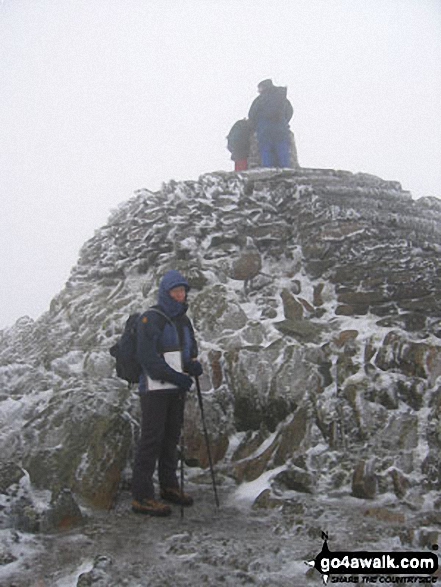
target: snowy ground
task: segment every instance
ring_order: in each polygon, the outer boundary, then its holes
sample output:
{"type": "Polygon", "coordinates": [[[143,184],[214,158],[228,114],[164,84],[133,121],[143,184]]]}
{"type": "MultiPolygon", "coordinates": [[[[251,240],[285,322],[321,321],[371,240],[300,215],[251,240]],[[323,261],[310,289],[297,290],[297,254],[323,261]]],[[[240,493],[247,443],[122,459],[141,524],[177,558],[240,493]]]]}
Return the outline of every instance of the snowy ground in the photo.
{"type": "Polygon", "coordinates": [[[179,506],[174,506],[172,516],[166,519],[146,517],[133,514],[130,508],[130,493],[122,492],[115,508],[108,512],[93,512],[83,528],[59,534],[30,536],[8,530],[1,530],[0,583],[1,587],[150,587],[192,587],[204,585],[279,587],[323,584],[321,575],[304,564],[318,555],[323,545],[322,531],[328,533],[330,550],[369,550],[373,551],[428,550],[430,545],[423,547],[420,543],[426,535],[428,544],[437,533],[433,528],[439,520],[439,514],[427,512],[419,515],[403,505],[398,508],[384,502],[365,501],[346,496],[323,500],[310,495],[294,493],[274,508],[266,509],[252,508],[248,498],[256,488],[250,485],[248,495],[243,486],[239,492],[229,483],[218,487],[222,507],[216,512],[211,485],[188,483],[187,489],[196,497],[195,506],[185,509],[185,517],[181,519],[179,506]]]}

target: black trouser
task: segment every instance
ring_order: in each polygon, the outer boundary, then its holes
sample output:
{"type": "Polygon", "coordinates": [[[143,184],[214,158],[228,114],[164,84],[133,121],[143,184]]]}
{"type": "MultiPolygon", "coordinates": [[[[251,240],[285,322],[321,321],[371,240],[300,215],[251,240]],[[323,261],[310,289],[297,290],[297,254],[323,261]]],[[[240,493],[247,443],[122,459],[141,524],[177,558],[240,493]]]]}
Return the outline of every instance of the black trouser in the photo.
{"type": "Polygon", "coordinates": [[[137,449],[133,470],[132,493],[135,500],[154,499],[153,475],[158,461],[158,474],[160,486],[164,488],[178,488],[179,484],[177,479],[176,472],[178,461],[178,452],[177,448],[183,423],[185,395],[183,392],[148,392],[140,396],[142,413],[141,434],[137,449]]]}

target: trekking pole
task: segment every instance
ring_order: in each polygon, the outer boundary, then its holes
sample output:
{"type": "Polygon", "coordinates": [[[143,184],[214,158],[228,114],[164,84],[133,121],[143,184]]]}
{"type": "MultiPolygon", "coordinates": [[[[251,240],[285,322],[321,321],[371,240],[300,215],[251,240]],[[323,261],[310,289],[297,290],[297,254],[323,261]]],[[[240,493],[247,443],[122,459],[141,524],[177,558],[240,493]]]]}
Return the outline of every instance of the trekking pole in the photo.
{"type": "Polygon", "coordinates": [[[180,516],[182,520],[184,517],[184,507],[183,503],[184,489],[184,424],[185,402],[185,397],[183,394],[182,398],[183,406],[183,412],[182,425],[180,439],[180,495],[181,499],[180,512],[180,516]]]}
{"type": "Polygon", "coordinates": [[[207,450],[210,469],[212,480],[213,489],[214,493],[216,506],[219,508],[219,502],[216,485],[213,465],[210,447],[209,441],[208,434],[205,421],[201,390],[199,380],[197,376],[195,377],[197,392],[198,400],[201,414],[201,418],[203,427],[204,434],[207,450]]]}

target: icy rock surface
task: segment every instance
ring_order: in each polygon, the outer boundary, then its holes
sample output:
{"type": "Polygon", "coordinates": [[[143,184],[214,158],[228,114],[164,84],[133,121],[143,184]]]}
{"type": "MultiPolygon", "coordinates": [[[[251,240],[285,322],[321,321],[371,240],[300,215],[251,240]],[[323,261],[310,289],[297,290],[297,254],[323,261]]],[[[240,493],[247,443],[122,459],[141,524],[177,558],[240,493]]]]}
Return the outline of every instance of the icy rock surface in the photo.
{"type": "MultiPolygon", "coordinates": [[[[155,304],[158,284],[166,269],[180,269],[191,281],[190,314],[196,328],[205,372],[202,381],[207,424],[218,474],[236,485],[270,479],[257,502],[263,510],[292,492],[314,499],[351,494],[354,500],[390,498],[395,504],[420,510],[437,505],[436,494],[441,487],[440,429],[441,349],[441,302],[440,298],[441,206],[436,197],[414,201],[398,182],[342,171],[311,169],[205,174],[195,181],[169,182],[156,194],[143,189],[112,213],[108,222],[84,245],[64,289],[53,299],[49,310],[36,321],[24,317],[0,335],[0,441],[3,461],[12,482],[1,481],[2,528],[13,528],[16,503],[25,498],[41,519],[59,519],[47,514],[64,491],[80,504],[109,509],[130,481],[133,448],[140,426],[137,394],[116,378],[109,348],[121,334],[127,315],[155,304]],[[29,481],[25,492],[19,490],[21,474],[29,481]]],[[[208,463],[195,394],[189,394],[186,411],[186,456],[189,463],[206,469],[208,463]]]]}
{"type": "Polygon", "coordinates": [[[179,507],[173,506],[173,514],[167,519],[148,518],[130,513],[130,495],[122,491],[116,507],[109,512],[96,510],[86,526],[79,531],[37,536],[15,532],[0,532],[0,545],[4,548],[3,563],[0,555],[0,586],[37,587],[41,586],[62,587],[193,587],[197,585],[211,585],[273,587],[324,585],[321,576],[304,563],[319,554],[322,547],[321,531],[326,531],[334,550],[406,551],[430,549],[437,539],[437,526],[440,521],[440,513],[407,511],[403,513],[394,504],[363,501],[354,497],[330,498],[292,491],[289,496],[279,497],[264,495],[255,506],[251,506],[252,493],[239,496],[228,486],[220,486],[221,509],[216,512],[209,486],[190,484],[189,489],[196,499],[196,505],[185,511],[184,519],[180,518],[179,507]]]}

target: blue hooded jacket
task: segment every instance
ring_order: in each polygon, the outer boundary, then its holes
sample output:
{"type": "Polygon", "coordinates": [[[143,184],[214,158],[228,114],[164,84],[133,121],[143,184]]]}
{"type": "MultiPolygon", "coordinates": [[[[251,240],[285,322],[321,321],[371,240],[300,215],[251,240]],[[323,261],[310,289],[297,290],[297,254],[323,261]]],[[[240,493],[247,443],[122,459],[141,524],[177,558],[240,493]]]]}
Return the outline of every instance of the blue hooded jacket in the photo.
{"type": "Polygon", "coordinates": [[[186,279],[176,270],[169,270],[163,277],[159,286],[158,303],[163,312],[173,319],[185,314],[188,308],[186,303],[183,304],[174,300],[169,294],[170,290],[176,287],[183,286],[186,290],[187,293],[190,288],[186,279]]]}
{"type": "Polygon", "coordinates": [[[287,91],[285,87],[278,87],[272,85],[266,88],[253,102],[250,108],[248,117],[252,126],[257,132],[259,140],[270,139],[277,141],[288,140],[290,136],[289,123],[293,115],[293,109],[291,104],[287,98],[287,91]]]}
{"type": "MultiPolygon", "coordinates": [[[[140,317],[138,325],[137,358],[142,367],[144,373],[148,374],[152,379],[169,382],[173,385],[179,385],[179,375],[166,362],[163,357],[164,352],[181,349],[183,366],[185,372],[191,360],[197,357],[198,350],[193,328],[189,319],[186,315],[188,307],[187,302],[181,303],[176,301],[169,294],[170,290],[183,285],[188,293],[190,288],[186,279],[177,270],[171,270],[166,273],[162,279],[159,288],[158,305],[154,307],[167,316],[167,318],[153,310],[149,310],[140,317]]],[[[139,392],[145,393],[147,388],[144,374],[140,378],[139,392]]],[[[158,393],[166,393],[168,390],[163,390],[158,393]]],[[[171,391],[176,391],[176,388],[171,387],[171,391]]]]}

